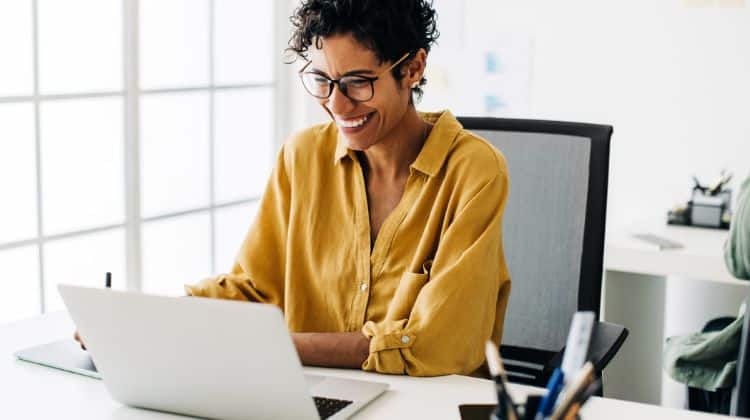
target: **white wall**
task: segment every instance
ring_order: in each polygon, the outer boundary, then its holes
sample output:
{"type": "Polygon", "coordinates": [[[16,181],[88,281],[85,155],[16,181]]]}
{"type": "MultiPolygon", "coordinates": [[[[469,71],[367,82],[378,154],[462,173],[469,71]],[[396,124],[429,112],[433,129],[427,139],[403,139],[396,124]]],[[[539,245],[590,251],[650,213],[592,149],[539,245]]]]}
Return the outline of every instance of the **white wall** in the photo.
{"type": "MultiPolygon", "coordinates": [[[[750,11],[743,0],[645,0],[611,1],[597,0],[535,1],[467,0],[462,7],[455,7],[456,0],[437,0],[436,6],[446,24],[443,30],[444,47],[437,47],[432,58],[441,56],[441,50],[452,47],[457,36],[446,32],[458,18],[466,30],[459,38],[466,49],[497,33],[518,34],[532,39],[528,112],[526,117],[602,123],[614,125],[611,161],[608,230],[616,230],[639,220],[663,220],[667,209],[688,197],[692,174],[709,181],[723,168],[733,171],[738,179],[750,175],[750,11]]],[[[302,109],[307,115],[297,119],[299,126],[320,121],[324,117],[298,87],[294,101],[308,101],[302,109]]],[[[460,115],[474,110],[455,106],[449,98],[437,105],[430,100],[431,87],[428,82],[423,106],[430,108],[448,108],[460,115]]],[[[295,78],[292,89],[299,84],[295,78]]]]}
{"type": "Polygon", "coordinates": [[[534,38],[533,73],[531,87],[531,117],[608,123],[616,127],[612,147],[609,229],[640,219],[661,219],[667,208],[688,195],[692,173],[709,179],[725,167],[744,177],[750,173],[750,11],[746,8],[688,8],[682,0],[661,0],[536,2],[522,7],[509,2],[470,0],[467,4],[467,21],[473,25],[531,32],[534,38]]]}

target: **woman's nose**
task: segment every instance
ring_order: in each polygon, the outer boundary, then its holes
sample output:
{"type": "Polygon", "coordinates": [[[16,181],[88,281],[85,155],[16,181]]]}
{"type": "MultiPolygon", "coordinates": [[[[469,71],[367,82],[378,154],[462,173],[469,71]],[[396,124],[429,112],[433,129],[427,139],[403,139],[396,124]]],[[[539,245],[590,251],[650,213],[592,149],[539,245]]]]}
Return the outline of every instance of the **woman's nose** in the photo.
{"type": "Polygon", "coordinates": [[[338,85],[335,85],[333,90],[331,94],[328,99],[328,108],[332,113],[336,114],[341,115],[345,114],[352,109],[356,105],[350,99],[343,94],[338,85]]]}

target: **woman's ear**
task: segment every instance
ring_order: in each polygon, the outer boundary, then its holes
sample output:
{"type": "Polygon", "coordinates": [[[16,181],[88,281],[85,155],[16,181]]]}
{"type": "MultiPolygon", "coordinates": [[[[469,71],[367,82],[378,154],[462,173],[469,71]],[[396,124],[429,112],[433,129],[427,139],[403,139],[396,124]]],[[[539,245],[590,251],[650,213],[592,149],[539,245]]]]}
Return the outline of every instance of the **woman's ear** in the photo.
{"type": "Polygon", "coordinates": [[[408,63],[406,67],[405,79],[407,80],[408,85],[412,88],[419,86],[419,83],[423,77],[425,72],[427,55],[425,49],[421,48],[414,54],[414,56],[408,63]]]}

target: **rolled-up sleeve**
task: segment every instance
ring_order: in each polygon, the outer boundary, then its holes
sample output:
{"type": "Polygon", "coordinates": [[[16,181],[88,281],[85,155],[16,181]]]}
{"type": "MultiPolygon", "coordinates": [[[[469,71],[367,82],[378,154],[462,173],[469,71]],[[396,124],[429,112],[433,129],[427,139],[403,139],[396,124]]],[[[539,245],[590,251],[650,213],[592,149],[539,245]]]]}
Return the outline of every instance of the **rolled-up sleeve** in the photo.
{"type": "Polygon", "coordinates": [[[252,301],[275,304],[283,308],[284,288],[284,273],[287,236],[289,221],[291,191],[284,149],[283,147],[278,156],[274,170],[259,205],[257,216],[246,237],[237,256],[235,263],[230,273],[208,278],[194,285],[186,285],[185,289],[188,295],[195,296],[252,301]]]}
{"type": "Polygon", "coordinates": [[[425,266],[421,273],[405,273],[396,290],[384,320],[377,322],[367,321],[361,330],[370,340],[370,354],[361,367],[365,370],[396,374],[407,374],[415,376],[428,376],[448,374],[470,374],[481,366],[484,360],[484,344],[489,338],[499,343],[510,290],[510,281],[502,249],[502,216],[508,192],[508,177],[504,170],[478,188],[458,212],[442,236],[433,261],[425,266]]]}

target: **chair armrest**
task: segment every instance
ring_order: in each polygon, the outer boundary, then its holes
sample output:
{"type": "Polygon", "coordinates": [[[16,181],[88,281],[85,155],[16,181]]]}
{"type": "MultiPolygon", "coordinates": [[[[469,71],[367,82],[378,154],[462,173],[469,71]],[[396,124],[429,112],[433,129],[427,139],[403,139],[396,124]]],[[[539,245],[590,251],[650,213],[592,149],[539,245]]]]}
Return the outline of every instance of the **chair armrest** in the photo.
{"type": "Polygon", "coordinates": [[[592,339],[589,351],[589,358],[595,366],[597,372],[601,373],[618,352],[627,338],[629,331],[624,326],[600,321],[596,325],[592,335],[592,339]]]}
{"type": "MultiPolygon", "coordinates": [[[[616,324],[599,321],[595,324],[589,348],[588,358],[594,365],[597,374],[601,374],[603,370],[614,357],[622,346],[628,335],[628,330],[623,326],[616,324]]],[[[552,371],[557,367],[561,367],[562,360],[565,350],[564,348],[550,360],[548,367],[548,371],[552,371]]]]}

